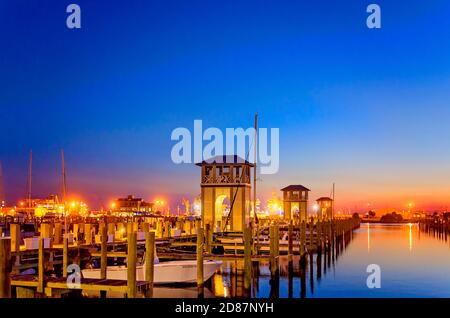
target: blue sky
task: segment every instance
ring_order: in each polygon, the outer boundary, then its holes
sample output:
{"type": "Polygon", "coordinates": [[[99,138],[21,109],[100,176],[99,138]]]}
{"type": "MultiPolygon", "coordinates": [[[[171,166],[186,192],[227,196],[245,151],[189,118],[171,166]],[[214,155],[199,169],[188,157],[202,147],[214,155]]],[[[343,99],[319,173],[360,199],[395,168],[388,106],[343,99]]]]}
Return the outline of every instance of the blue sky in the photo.
{"type": "Polygon", "coordinates": [[[170,132],[178,126],[192,128],[194,119],[202,119],[205,127],[248,127],[252,125],[254,112],[259,112],[260,127],[280,127],[280,170],[278,174],[262,177],[259,190],[262,198],[288,184],[300,183],[313,189],[312,198],[329,194],[332,182],[337,182],[338,206],[352,208],[366,204],[401,206],[412,199],[418,205],[437,208],[450,202],[449,133],[450,57],[450,3],[446,1],[376,1],[382,9],[382,29],[370,30],[365,25],[367,1],[105,1],[0,0],[0,108],[2,116],[0,158],[3,164],[6,197],[12,204],[25,194],[27,155],[31,148],[34,154],[34,192],[37,197],[59,191],[59,148],[65,148],[70,193],[86,199],[94,207],[106,204],[115,196],[133,193],[149,200],[164,193],[175,206],[183,195],[193,197],[199,193],[199,172],[196,166],[174,165],[170,159],[170,132]],[[76,3],[81,6],[82,29],[73,31],[66,27],[66,5],[76,3]]]}

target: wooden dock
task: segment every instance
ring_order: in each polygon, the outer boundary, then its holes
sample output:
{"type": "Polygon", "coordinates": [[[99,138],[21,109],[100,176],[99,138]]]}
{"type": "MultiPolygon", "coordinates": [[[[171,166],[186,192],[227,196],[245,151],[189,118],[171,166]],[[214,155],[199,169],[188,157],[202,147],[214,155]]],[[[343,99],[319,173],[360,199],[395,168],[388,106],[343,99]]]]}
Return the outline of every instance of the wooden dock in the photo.
{"type": "Polygon", "coordinates": [[[28,250],[20,245],[20,232],[17,226],[12,224],[11,236],[0,240],[0,297],[10,298],[12,294],[18,297],[52,297],[74,290],[82,290],[99,292],[101,297],[106,297],[107,293],[118,292],[132,298],[136,297],[138,289],[144,290],[147,297],[152,297],[154,273],[153,256],[158,246],[157,256],[162,260],[197,260],[197,284],[199,296],[203,294],[203,260],[217,260],[225,262],[244,262],[243,283],[245,288],[249,288],[252,275],[251,264],[255,262],[269,262],[272,277],[279,276],[279,257],[283,254],[287,255],[291,263],[294,255],[300,255],[300,263],[305,265],[309,256],[332,250],[338,252],[340,247],[346,236],[359,226],[359,218],[327,221],[313,220],[309,222],[282,224],[271,223],[263,224],[256,228],[249,227],[242,233],[212,233],[208,227],[203,228],[200,220],[187,226],[177,222],[182,235],[173,236],[167,224],[126,222],[114,223],[100,222],[96,224],[72,224],[72,236],[76,237],[75,243],[68,245],[68,235],[62,235],[60,227],[52,226],[47,223],[41,224],[38,249],[28,250]],[[80,265],[85,258],[100,258],[101,279],[89,279],[81,278],[78,285],[69,284],[68,278],[70,274],[67,269],[70,264],[80,265]],[[108,258],[127,258],[128,267],[127,280],[106,280],[108,258]],[[146,251],[146,281],[136,281],[137,254],[139,250],[146,251]],[[28,268],[37,268],[37,273],[30,275],[18,274],[28,268]],[[286,232],[288,237],[287,244],[280,246],[280,239],[286,232]],[[264,243],[258,240],[264,232],[270,240],[264,243]],[[60,275],[54,271],[54,267],[62,267],[60,275]],[[46,239],[50,239],[50,246],[43,247],[46,239]],[[123,237],[117,237],[117,231],[124,233],[123,237]],[[114,239],[108,242],[114,232],[114,239]],[[84,228],[83,236],[79,231],[84,228]],[[216,252],[222,248],[222,254],[216,252]]]}

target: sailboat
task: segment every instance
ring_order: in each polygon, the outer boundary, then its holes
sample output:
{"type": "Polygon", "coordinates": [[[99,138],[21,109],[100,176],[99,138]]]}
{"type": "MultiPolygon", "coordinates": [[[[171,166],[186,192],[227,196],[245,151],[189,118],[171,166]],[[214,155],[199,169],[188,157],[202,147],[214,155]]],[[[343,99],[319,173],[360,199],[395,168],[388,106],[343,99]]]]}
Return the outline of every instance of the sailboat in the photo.
{"type": "MultiPolygon", "coordinates": [[[[154,269],[154,284],[174,284],[179,283],[188,284],[197,282],[197,261],[195,260],[162,262],[160,263],[155,250],[154,269]]],[[[127,280],[127,265],[120,265],[116,266],[107,266],[107,279],[116,280],[127,280]]],[[[203,275],[204,282],[211,278],[214,274],[222,265],[222,261],[206,260],[203,263],[203,275]]],[[[82,270],[82,276],[85,278],[100,279],[101,270],[98,268],[88,268],[82,270]]],[[[144,262],[136,267],[136,275],[137,281],[145,281],[145,256],[144,258],[144,262]]]]}

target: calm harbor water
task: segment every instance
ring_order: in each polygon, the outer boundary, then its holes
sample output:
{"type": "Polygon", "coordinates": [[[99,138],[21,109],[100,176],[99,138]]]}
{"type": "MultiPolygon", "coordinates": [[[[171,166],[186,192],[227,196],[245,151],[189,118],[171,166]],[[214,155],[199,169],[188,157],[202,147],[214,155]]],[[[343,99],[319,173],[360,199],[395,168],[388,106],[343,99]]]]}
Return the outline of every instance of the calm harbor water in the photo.
{"type": "MultiPolygon", "coordinates": [[[[280,278],[278,283],[271,283],[268,264],[263,264],[253,268],[255,276],[252,281],[251,296],[260,298],[277,297],[309,298],[314,297],[450,297],[450,239],[436,237],[419,231],[418,225],[412,224],[391,225],[381,224],[361,224],[361,228],[355,231],[343,250],[338,254],[323,255],[319,259],[315,254],[311,263],[309,259],[304,271],[299,266],[298,257],[294,258],[294,274],[289,276],[287,256],[280,259],[280,278]],[[378,264],[381,269],[381,288],[369,289],[366,284],[368,274],[365,270],[369,264],[378,264]]],[[[205,289],[205,297],[238,297],[243,295],[243,277],[235,274],[242,268],[242,264],[232,262],[224,263],[222,272],[215,275],[205,289]]],[[[155,288],[155,297],[196,297],[196,288],[155,288]]]]}

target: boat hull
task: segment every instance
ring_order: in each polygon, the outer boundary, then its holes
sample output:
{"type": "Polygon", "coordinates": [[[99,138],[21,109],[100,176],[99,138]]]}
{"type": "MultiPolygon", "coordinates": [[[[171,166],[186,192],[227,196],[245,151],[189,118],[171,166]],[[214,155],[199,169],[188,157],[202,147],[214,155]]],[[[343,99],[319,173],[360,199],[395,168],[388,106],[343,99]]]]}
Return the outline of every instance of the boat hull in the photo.
{"type": "MultiPolygon", "coordinates": [[[[164,284],[187,283],[195,283],[197,280],[197,261],[193,260],[194,261],[173,261],[160,263],[154,265],[154,284],[164,284]]],[[[118,280],[127,280],[127,266],[107,266],[107,279],[118,280]]],[[[215,272],[221,266],[222,262],[218,261],[204,261],[204,281],[208,280],[215,272]]],[[[84,278],[100,279],[100,269],[85,269],[81,271],[84,278]]],[[[145,281],[145,270],[144,266],[137,266],[136,271],[138,281],[145,281]]]]}

